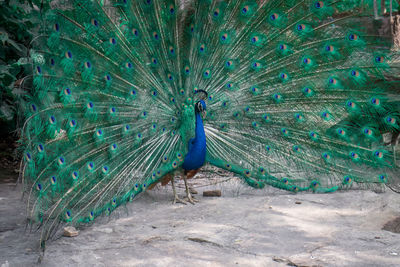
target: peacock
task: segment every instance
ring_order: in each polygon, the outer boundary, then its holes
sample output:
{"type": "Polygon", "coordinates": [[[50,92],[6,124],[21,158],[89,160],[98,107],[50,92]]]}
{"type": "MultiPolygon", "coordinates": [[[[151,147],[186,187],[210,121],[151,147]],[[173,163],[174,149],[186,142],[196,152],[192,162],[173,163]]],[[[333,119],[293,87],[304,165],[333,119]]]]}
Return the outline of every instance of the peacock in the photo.
{"type": "Polygon", "coordinates": [[[206,163],[236,174],[245,183],[254,188],[270,186],[295,193],[304,191],[322,193],[348,189],[381,186],[400,177],[393,150],[384,143],[384,135],[400,131],[400,95],[398,89],[399,62],[390,37],[377,34],[373,21],[373,1],[295,0],[204,0],[192,1],[170,0],[66,0],[50,2],[51,9],[42,12],[40,33],[32,42],[30,53],[33,73],[31,93],[25,96],[21,111],[25,119],[20,140],[23,151],[20,173],[27,202],[27,215],[29,222],[41,226],[41,246],[64,224],[76,225],[91,224],[96,217],[109,215],[158,183],[172,183],[174,202],[195,203],[186,181],[206,163]],[[179,198],[175,189],[174,177],[182,174],[186,188],[186,199],[179,198]]]}

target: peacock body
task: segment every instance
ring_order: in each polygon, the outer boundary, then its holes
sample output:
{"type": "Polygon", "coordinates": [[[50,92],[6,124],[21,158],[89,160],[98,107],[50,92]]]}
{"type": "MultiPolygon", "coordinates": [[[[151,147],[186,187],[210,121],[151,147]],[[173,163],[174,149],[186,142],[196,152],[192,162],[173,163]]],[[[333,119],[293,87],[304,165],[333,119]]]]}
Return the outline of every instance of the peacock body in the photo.
{"type": "Polygon", "coordinates": [[[206,109],[206,105],[204,101],[200,100],[196,105],[195,122],[196,123],[195,128],[195,137],[189,140],[188,145],[188,151],[183,161],[182,168],[187,171],[199,169],[200,167],[204,165],[206,157],[206,137],[204,129],[203,120],[202,122],[201,112],[206,109]]]}
{"type": "Polygon", "coordinates": [[[294,192],[301,191],[327,192],[365,185],[383,184],[399,177],[393,153],[383,145],[383,133],[399,132],[399,96],[393,77],[398,77],[398,64],[389,38],[375,35],[369,26],[373,12],[368,1],[317,1],[313,0],[257,1],[166,1],[162,0],[114,1],[71,1],[54,1],[51,10],[43,14],[42,33],[33,41],[31,53],[34,73],[32,93],[23,109],[26,119],[21,138],[25,148],[22,170],[25,191],[28,197],[27,211],[29,219],[42,225],[42,241],[47,240],[60,223],[78,224],[92,222],[97,216],[111,214],[117,207],[133,200],[136,196],[178,169],[195,170],[208,163],[238,174],[250,187],[261,188],[267,185],[294,192]]]}

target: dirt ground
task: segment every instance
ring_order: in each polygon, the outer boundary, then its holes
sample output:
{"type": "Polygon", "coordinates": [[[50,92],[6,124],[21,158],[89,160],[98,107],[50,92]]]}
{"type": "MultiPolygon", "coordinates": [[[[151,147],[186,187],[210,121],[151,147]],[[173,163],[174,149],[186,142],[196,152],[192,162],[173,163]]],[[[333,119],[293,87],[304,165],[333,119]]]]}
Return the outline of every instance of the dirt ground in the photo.
{"type": "MultiPolygon", "coordinates": [[[[328,194],[293,194],[270,188],[257,191],[244,186],[236,180],[225,177],[217,179],[203,176],[194,181],[200,202],[195,205],[172,204],[172,194],[170,186],[145,193],[138,199],[109,218],[102,218],[93,225],[80,230],[79,236],[71,238],[61,237],[48,243],[45,254],[40,265],[45,266],[308,266],[400,266],[400,234],[381,229],[385,224],[400,216],[400,195],[388,190],[378,193],[371,191],[351,191],[328,194]],[[207,198],[202,196],[202,190],[221,189],[222,197],[207,198]],[[213,185],[208,185],[214,181],[226,181],[213,185]]],[[[37,265],[38,259],[38,232],[25,231],[24,212],[24,204],[21,200],[20,188],[14,186],[15,173],[0,171],[0,186],[0,267],[37,265]]],[[[182,183],[179,192],[183,195],[182,183]]]]}

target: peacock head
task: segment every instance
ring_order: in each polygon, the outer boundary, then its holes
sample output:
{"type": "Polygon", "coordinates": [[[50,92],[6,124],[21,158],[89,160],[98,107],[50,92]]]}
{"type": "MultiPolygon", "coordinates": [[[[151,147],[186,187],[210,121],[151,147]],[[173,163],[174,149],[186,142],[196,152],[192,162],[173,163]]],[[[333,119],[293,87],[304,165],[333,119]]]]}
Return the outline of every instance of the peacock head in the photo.
{"type": "Polygon", "coordinates": [[[195,104],[195,110],[196,114],[200,114],[202,117],[204,119],[206,115],[206,106],[205,99],[209,98],[208,97],[208,93],[204,90],[195,89],[195,94],[198,100],[195,104]]]}
{"type": "Polygon", "coordinates": [[[202,114],[200,115],[204,118],[206,115],[206,104],[204,100],[199,100],[199,101],[195,103],[195,110],[196,114],[202,114]]]}

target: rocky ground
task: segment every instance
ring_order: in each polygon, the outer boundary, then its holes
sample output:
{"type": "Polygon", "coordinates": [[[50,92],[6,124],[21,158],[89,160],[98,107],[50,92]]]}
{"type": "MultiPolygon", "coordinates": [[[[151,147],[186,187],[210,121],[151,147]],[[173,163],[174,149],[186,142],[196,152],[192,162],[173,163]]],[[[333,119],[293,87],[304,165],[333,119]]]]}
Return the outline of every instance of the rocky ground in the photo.
{"type": "MultiPolygon", "coordinates": [[[[227,177],[218,177],[216,173],[194,180],[200,202],[195,205],[172,204],[172,194],[169,187],[155,190],[144,194],[133,203],[110,218],[104,218],[95,224],[80,231],[78,237],[61,237],[48,243],[41,265],[46,266],[251,266],[400,266],[400,234],[387,231],[399,228],[399,222],[395,220],[400,214],[400,195],[388,190],[378,193],[371,191],[351,191],[328,194],[293,194],[269,188],[258,191],[246,187],[233,178],[227,177]],[[202,197],[202,190],[219,189],[223,192],[221,198],[210,198],[202,197]],[[216,180],[225,182],[213,184],[216,180]]],[[[24,215],[24,205],[21,201],[20,188],[14,186],[15,174],[1,170],[0,176],[0,266],[29,266],[36,265],[38,261],[38,233],[25,230],[24,215]]],[[[183,189],[181,184],[179,190],[183,195],[183,189]]]]}

